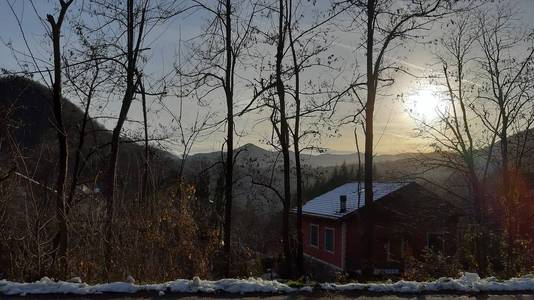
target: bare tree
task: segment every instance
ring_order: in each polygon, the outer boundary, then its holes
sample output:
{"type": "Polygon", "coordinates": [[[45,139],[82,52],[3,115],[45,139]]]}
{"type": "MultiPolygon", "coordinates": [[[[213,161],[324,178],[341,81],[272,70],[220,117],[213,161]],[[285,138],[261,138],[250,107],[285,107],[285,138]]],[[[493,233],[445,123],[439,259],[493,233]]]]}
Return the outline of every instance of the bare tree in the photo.
{"type": "Polygon", "coordinates": [[[122,101],[119,117],[112,133],[110,159],[107,174],[105,193],[107,204],[107,209],[105,241],[105,257],[107,271],[111,270],[112,265],[111,254],[112,249],[114,204],[115,187],[120,134],[125,121],[133,99],[135,91],[135,78],[134,78],[137,62],[140,52],[141,43],[146,19],[145,17],[148,1],[145,1],[139,21],[134,20],[134,0],[127,0],[126,5],[126,10],[127,21],[125,31],[127,37],[126,46],[126,64],[125,71],[126,75],[125,82],[126,85],[122,101]],[[137,38],[133,37],[137,28],[137,38]]]}
{"type": "Polygon", "coordinates": [[[534,60],[534,40],[531,32],[525,31],[515,22],[516,11],[512,4],[506,3],[482,11],[478,19],[480,36],[479,41],[483,54],[480,62],[483,70],[481,75],[485,82],[479,90],[479,97],[482,103],[478,108],[478,114],[485,127],[499,138],[498,146],[500,150],[500,168],[503,185],[501,195],[506,202],[505,207],[511,211],[507,214],[508,254],[508,264],[512,265],[514,242],[515,238],[513,229],[513,207],[516,200],[514,194],[514,183],[517,179],[519,168],[511,167],[511,160],[522,161],[519,157],[511,158],[510,151],[511,144],[509,138],[515,129],[517,133],[530,129],[531,124],[528,113],[532,111],[532,84],[533,73],[532,64],[534,60]]]}
{"type": "Polygon", "coordinates": [[[480,171],[480,162],[491,162],[491,156],[485,157],[481,147],[492,148],[495,142],[495,135],[487,139],[481,130],[476,127],[477,119],[473,109],[477,101],[477,86],[481,83],[471,74],[476,74],[478,66],[476,49],[478,34],[477,26],[467,17],[467,13],[461,13],[447,23],[447,32],[438,45],[440,50],[436,55],[441,71],[438,75],[432,75],[431,80],[438,88],[433,96],[443,98],[443,105],[435,108],[437,118],[428,120],[422,116],[414,115],[420,126],[421,135],[429,139],[433,148],[437,155],[424,159],[423,164],[431,170],[442,167],[458,172],[464,177],[469,190],[468,197],[472,202],[467,205],[473,213],[476,230],[476,257],[478,272],[483,275],[486,271],[486,257],[484,253],[485,243],[483,232],[483,209],[482,205],[484,195],[482,188],[487,175],[480,171]]]}
{"type": "Polygon", "coordinates": [[[225,164],[225,196],[224,241],[224,252],[227,258],[225,269],[225,275],[230,276],[231,260],[231,239],[232,217],[233,184],[234,146],[234,120],[233,116],[234,94],[234,82],[236,58],[233,48],[232,31],[232,4],[230,0],[226,0],[224,16],[225,18],[225,46],[226,60],[225,73],[223,83],[226,100],[227,118],[227,129],[226,148],[227,148],[225,164]]]}
{"type": "Polygon", "coordinates": [[[110,154],[105,177],[104,193],[106,200],[106,218],[104,244],[106,269],[110,270],[112,266],[112,258],[113,226],[117,171],[121,133],[136,93],[138,82],[136,72],[142,74],[143,51],[149,50],[142,47],[147,35],[158,25],[183,11],[174,2],[164,1],[156,3],[149,0],[127,0],[124,4],[113,1],[101,1],[93,0],[88,7],[89,16],[94,20],[83,25],[88,35],[93,35],[97,42],[105,41],[109,53],[97,59],[101,61],[112,61],[116,66],[115,79],[109,81],[114,93],[119,88],[122,93],[122,97],[120,109],[112,134],[110,145],[110,154]]]}
{"type": "MultiPolygon", "coordinates": [[[[336,2],[336,5],[349,5],[355,25],[365,29],[362,48],[366,50],[365,54],[366,62],[366,98],[364,102],[365,140],[364,174],[365,204],[369,208],[373,203],[373,168],[374,124],[375,103],[380,91],[394,82],[388,75],[388,71],[401,69],[393,62],[389,62],[387,57],[390,52],[408,39],[413,38],[416,33],[427,28],[432,22],[450,12],[450,1],[444,0],[415,0],[408,3],[389,0],[349,0],[336,2]]],[[[373,222],[365,222],[366,226],[363,237],[365,252],[364,259],[368,265],[364,267],[368,276],[371,269],[372,246],[373,238],[373,222]]],[[[368,216],[369,220],[373,220],[373,216],[368,216]]]]}
{"type": "Polygon", "coordinates": [[[250,86],[250,82],[237,75],[238,69],[242,68],[245,63],[246,50],[251,48],[251,39],[255,29],[252,22],[259,9],[254,1],[248,2],[241,6],[230,0],[212,2],[194,0],[192,7],[206,13],[212,17],[207,26],[197,40],[199,44],[193,45],[193,65],[190,71],[177,70],[183,77],[185,81],[184,85],[190,87],[186,93],[195,94],[197,99],[202,102],[208,97],[219,92],[223,92],[224,96],[226,112],[224,122],[226,129],[226,136],[224,144],[226,151],[224,160],[225,180],[224,193],[225,197],[224,218],[224,253],[225,261],[224,272],[227,277],[231,272],[232,214],[233,201],[234,169],[236,154],[234,150],[235,116],[241,116],[252,109],[254,102],[269,88],[263,87],[259,90],[255,90],[248,105],[241,111],[235,112],[235,97],[234,93],[237,83],[241,79],[246,80],[245,86],[250,86]]]}
{"type": "MultiPolygon", "coordinates": [[[[248,37],[248,30],[241,36],[237,35],[233,27],[236,22],[234,19],[233,4],[231,0],[219,1],[215,8],[195,0],[196,4],[204,10],[213,14],[213,21],[210,27],[206,33],[206,38],[210,39],[217,37],[222,40],[215,40],[215,46],[220,48],[213,48],[210,44],[205,54],[211,63],[215,60],[222,60],[221,64],[216,65],[223,70],[224,74],[220,75],[212,73],[211,66],[206,67],[206,71],[202,71],[192,76],[200,76],[201,80],[213,80],[217,81],[216,85],[224,91],[226,106],[226,157],[224,161],[225,177],[225,183],[224,194],[225,198],[224,221],[224,248],[225,260],[224,272],[226,276],[229,276],[231,271],[231,245],[233,188],[234,150],[234,107],[235,69],[238,57],[242,49],[241,47],[248,37]],[[219,35],[219,29],[222,35],[219,35]]],[[[209,43],[214,41],[203,41],[209,43]]]]}
{"type": "Polygon", "coordinates": [[[59,166],[56,185],[57,192],[56,201],[56,216],[58,223],[58,232],[54,244],[55,249],[53,264],[57,261],[62,271],[63,276],[66,276],[68,268],[67,262],[68,240],[68,233],[66,203],[65,198],[65,190],[67,178],[68,158],[68,147],[67,134],[63,120],[62,89],[62,79],[61,30],[67,11],[73,0],[66,1],[59,0],[60,6],[60,11],[56,20],[51,14],[47,15],[47,20],[51,27],[51,36],[53,47],[54,75],[52,90],[52,96],[53,108],[58,145],[58,155],[59,166]]]}
{"type": "Polygon", "coordinates": [[[521,164],[533,119],[530,114],[533,108],[531,95],[532,87],[529,83],[532,77],[532,71],[528,69],[533,57],[532,39],[522,31],[514,19],[515,14],[509,5],[496,4],[479,9],[479,19],[473,20],[467,16],[475,11],[461,14],[447,22],[447,32],[439,45],[442,51],[437,56],[442,70],[438,76],[431,79],[443,88],[435,93],[445,101],[446,106],[436,111],[438,118],[430,121],[419,119],[423,134],[432,141],[432,146],[440,155],[431,158],[428,164],[430,168],[446,167],[462,174],[468,186],[468,198],[471,202],[475,229],[475,254],[477,271],[483,275],[487,270],[489,229],[487,221],[487,190],[496,170],[502,186],[492,188],[504,202],[508,252],[506,265],[510,267],[513,263],[513,251],[515,240],[513,229],[517,214],[514,210],[518,201],[514,188],[522,168],[521,164]],[[515,134],[514,142],[510,142],[511,134],[515,134]],[[514,155],[509,154],[512,148],[516,150],[514,155]],[[494,153],[498,148],[499,154],[494,153]]]}
{"type": "Polygon", "coordinates": [[[297,252],[296,263],[299,274],[303,275],[303,243],[302,220],[302,207],[303,203],[302,188],[302,169],[300,155],[300,119],[301,109],[300,86],[300,69],[296,49],[296,43],[293,32],[294,30],[294,25],[291,19],[293,15],[293,5],[292,1],[289,1],[288,32],[289,43],[291,51],[291,55],[293,64],[293,69],[295,85],[294,97],[295,105],[295,114],[294,127],[292,132],[294,152],[295,159],[296,181],[297,219],[296,225],[297,237],[297,252]]]}
{"type": "MultiPolygon", "coordinates": [[[[303,275],[303,244],[302,221],[303,189],[303,181],[301,153],[312,148],[301,144],[307,137],[321,135],[318,131],[307,128],[303,119],[306,118],[316,125],[321,121],[320,113],[332,113],[335,108],[337,97],[318,100],[331,92],[331,87],[326,91],[322,91],[311,83],[301,86],[301,74],[309,70],[320,68],[334,73],[338,70],[332,65],[336,59],[333,54],[328,56],[322,63],[320,56],[328,50],[331,44],[326,38],[331,21],[344,11],[335,9],[317,19],[309,26],[302,28],[301,23],[306,23],[301,20],[304,14],[300,11],[304,6],[302,2],[287,1],[287,27],[288,49],[290,53],[290,67],[286,72],[286,83],[293,76],[293,85],[287,84],[287,94],[294,99],[293,111],[288,112],[288,119],[293,121],[292,126],[288,125],[292,140],[295,162],[296,193],[295,193],[297,213],[296,229],[297,239],[297,248],[296,263],[299,274],[303,275]]],[[[333,88],[334,83],[314,82],[323,88],[328,85],[333,88]]]]}
{"type": "Polygon", "coordinates": [[[273,121],[273,126],[277,134],[280,145],[283,158],[283,183],[284,189],[283,216],[282,235],[286,274],[287,276],[291,276],[291,263],[290,234],[289,222],[291,203],[290,152],[289,127],[287,118],[286,103],[286,88],[283,79],[283,64],[287,34],[288,23],[287,16],[289,8],[285,0],[279,0],[278,13],[278,32],[277,36],[275,74],[276,86],[276,95],[278,98],[277,110],[279,111],[279,118],[280,128],[273,121]]]}

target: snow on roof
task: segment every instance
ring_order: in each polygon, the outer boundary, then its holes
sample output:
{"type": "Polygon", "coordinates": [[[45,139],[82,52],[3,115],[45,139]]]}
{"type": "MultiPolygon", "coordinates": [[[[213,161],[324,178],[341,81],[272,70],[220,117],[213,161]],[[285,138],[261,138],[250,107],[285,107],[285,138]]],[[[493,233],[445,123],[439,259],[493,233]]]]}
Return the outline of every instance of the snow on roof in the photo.
{"type": "MultiPolygon", "coordinates": [[[[303,207],[303,214],[316,215],[333,218],[339,218],[348,214],[364,206],[364,186],[363,182],[352,182],[340,186],[307,202],[303,207]],[[346,212],[340,212],[340,196],[347,195],[346,212]],[[358,198],[360,198],[360,202],[358,207],[358,198]]],[[[410,184],[410,182],[375,182],[373,185],[373,200],[376,201],[397,190],[410,184]]]]}

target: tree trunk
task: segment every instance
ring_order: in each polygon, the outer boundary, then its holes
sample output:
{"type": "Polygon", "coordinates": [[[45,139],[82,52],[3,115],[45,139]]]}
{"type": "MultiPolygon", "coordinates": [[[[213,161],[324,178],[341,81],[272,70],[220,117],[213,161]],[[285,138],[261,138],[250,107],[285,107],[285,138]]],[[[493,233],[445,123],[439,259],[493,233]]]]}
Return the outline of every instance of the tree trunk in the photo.
{"type": "Polygon", "coordinates": [[[134,24],[133,0],[128,0],[127,3],[127,59],[126,82],[126,89],[123,98],[118,120],[112,134],[110,158],[107,172],[105,193],[106,203],[106,210],[104,246],[104,257],[105,261],[106,275],[109,276],[112,268],[112,249],[113,233],[114,203],[117,165],[119,150],[120,134],[132,102],[135,90],[134,85],[135,63],[133,42],[134,24]]]}
{"type": "Polygon", "coordinates": [[[373,195],[373,123],[374,107],[376,95],[377,81],[377,77],[375,73],[379,70],[373,70],[374,61],[373,57],[374,43],[374,36],[375,0],[368,0],[367,7],[367,51],[366,55],[367,73],[367,100],[365,110],[365,145],[364,168],[364,182],[365,212],[366,218],[364,222],[365,226],[363,235],[364,247],[364,264],[363,269],[364,275],[368,276],[372,274],[372,256],[374,233],[374,218],[372,213],[373,195]]]}
{"type": "Polygon", "coordinates": [[[58,141],[59,161],[59,167],[56,184],[57,193],[56,198],[56,216],[58,223],[58,234],[55,246],[57,252],[56,255],[59,266],[63,268],[64,275],[66,275],[67,251],[68,244],[67,223],[65,196],[65,190],[68,161],[68,154],[67,135],[64,126],[62,116],[61,91],[61,75],[60,64],[59,36],[59,32],[53,29],[54,41],[54,48],[55,80],[53,90],[54,112],[57,129],[56,129],[58,141]]]}
{"type": "Polygon", "coordinates": [[[63,110],[62,103],[61,48],[61,28],[67,10],[72,1],[65,2],[60,0],[61,7],[57,22],[52,15],[47,15],[47,19],[51,26],[53,47],[54,74],[54,78],[52,94],[53,107],[58,145],[58,156],[59,166],[56,183],[56,217],[58,224],[58,231],[54,241],[54,259],[52,263],[52,269],[56,260],[63,277],[67,276],[68,266],[67,252],[68,250],[68,232],[67,215],[65,197],[65,189],[67,176],[68,160],[68,146],[67,135],[62,114],[63,110]]]}
{"type": "Polygon", "coordinates": [[[279,0],[279,22],[278,39],[276,57],[276,82],[277,94],[279,99],[280,119],[280,145],[282,150],[284,175],[283,177],[284,187],[283,220],[282,234],[285,266],[285,272],[287,277],[291,277],[291,259],[289,219],[290,215],[291,198],[290,181],[290,165],[289,142],[289,130],[286,116],[285,87],[282,78],[282,67],[284,52],[286,22],[284,14],[285,9],[284,4],[284,0],[279,0]]]}
{"type": "MultiPolygon", "coordinates": [[[[300,115],[301,111],[300,90],[300,73],[295,46],[295,41],[293,40],[292,29],[292,24],[289,22],[288,29],[289,39],[293,61],[293,65],[295,80],[295,116],[293,138],[296,174],[296,189],[297,211],[297,220],[296,224],[297,236],[297,256],[296,258],[297,270],[300,276],[304,275],[303,256],[303,242],[302,219],[302,207],[303,203],[302,194],[302,172],[300,156],[300,147],[299,143],[300,139],[300,115]]],[[[289,10],[291,15],[292,7],[292,2],[291,0],[289,10]]]]}
{"type": "Polygon", "coordinates": [[[294,142],[295,159],[296,169],[296,176],[297,184],[296,188],[297,212],[297,225],[296,223],[297,231],[297,255],[296,262],[299,275],[304,275],[303,256],[303,242],[302,219],[302,208],[303,204],[302,193],[302,174],[299,150],[300,152],[298,137],[294,142]]]}
{"type": "Polygon", "coordinates": [[[233,103],[233,71],[234,61],[232,43],[232,35],[231,12],[232,6],[230,0],[226,0],[225,15],[226,22],[225,27],[226,58],[225,79],[224,87],[225,91],[227,110],[227,138],[226,140],[227,148],[225,170],[225,209],[224,232],[224,252],[226,260],[224,273],[226,277],[230,277],[231,273],[231,266],[232,262],[231,257],[231,241],[232,219],[233,182],[234,148],[233,134],[234,128],[233,103]]]}
{"type": "Polygon", "coordinates": [[[149,160],[150,158],[148,138],[148,130],[146,100],[146,95],[143,82],[141,82],[142,78],[139,78],[139,86],[141,94],[142,100],[143,119],[144,139],[144,157],[143,172],[141,186],[141,201],[140,205],[146,207],[148,203],[147,202],[148,185],[149,175],[149,160]]]}
{"type": "Polygon", "coordinates": [[[227,147],[225,171],[225,208],[224,231],[224,252],[226,257],[225,274],[227,277],[231,276],[231,238],[232,220],[233,174],[233,132],[234,128],[233,119],[233,107],[232,103],[228,103],[227,108],[228,127],[227,130],[227,147]]]}

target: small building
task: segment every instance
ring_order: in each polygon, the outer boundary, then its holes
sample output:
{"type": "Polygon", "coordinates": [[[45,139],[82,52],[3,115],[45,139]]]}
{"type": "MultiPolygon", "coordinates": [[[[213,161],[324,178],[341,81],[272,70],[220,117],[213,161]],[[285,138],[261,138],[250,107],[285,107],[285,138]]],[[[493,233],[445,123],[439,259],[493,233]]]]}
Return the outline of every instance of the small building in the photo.
{"type": "Polygon", "coordinates": [[[363,240],[364,225],[368,222],[368,216],[373,216],[373,245],[370,263],[374,268],[374,275],[399,275],[403,270],[407,257],[419,257],[426,248],[447,255],[453,255],[456,250],[456,230],[461,212],[456,207],[414,182],[377,182],[373,184],[374,198],[373,205],[369,208],[365,206],[363,182],[351,182],[338,187],[307,202],[303,207],[303,229],[304,254],[308,261],[315,265],[319,264],[330,270],[356,274],[361,272],[364,263],[363,259],[365,251],[363,240]]]}

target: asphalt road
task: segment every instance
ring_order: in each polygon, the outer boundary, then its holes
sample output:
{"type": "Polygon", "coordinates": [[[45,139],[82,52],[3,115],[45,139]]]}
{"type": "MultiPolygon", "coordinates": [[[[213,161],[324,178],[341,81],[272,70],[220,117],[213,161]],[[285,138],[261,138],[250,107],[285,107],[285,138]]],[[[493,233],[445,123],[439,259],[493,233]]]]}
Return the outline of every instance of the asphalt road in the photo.
{"type": "Polygon", "coordinates": [[[70,299],[75,300],[144,300],[160,299],[159,300],[175,299],[188,300],[211,299],[230,299],[269,300],[281,300],[290,299],[294,300],[317,299],[335,299],[342,300],[346,299],[373,300],[446,300],[450,299],[459,300],[534,300],[534,295],[479,295],[473,296],[451,295],[427,295],[409,296],[359,295],[323,293],[314,293],[310,294],[301,294],[279,295],[272,296],[268,295],[258,295],[254,296],[240,295],[225,295],[221,294],[213,295],[164,295],[160,296],[156,295],[111,295],[79,296],[57,295],[50,296],[46,295],[38,296],[32,296],[30,295],[22,297],[0,296],[0,299],[10,299],[61,300],[66,300],[70,299]]]}

